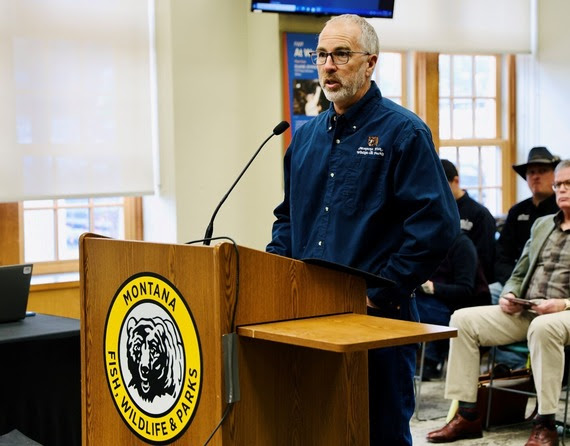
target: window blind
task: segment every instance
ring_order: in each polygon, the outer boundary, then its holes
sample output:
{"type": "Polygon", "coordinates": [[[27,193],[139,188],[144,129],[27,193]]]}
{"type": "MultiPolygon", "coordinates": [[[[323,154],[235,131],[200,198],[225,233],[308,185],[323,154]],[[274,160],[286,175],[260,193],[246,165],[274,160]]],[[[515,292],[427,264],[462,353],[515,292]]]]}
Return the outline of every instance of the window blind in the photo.
{"type": "Polygon", "coordinates": [[[32,199],[116,195],[138,195],[152,193],[154,184],[152,163],[155,121],[153,113],[152,60],[153,42],[152,1],[138,0],[0,0],[0,201],[16,201],[32,199]]]}
{"type": "Polygon", "coordinates": [[[532,50],[532,42],[535,25],[535,0],[395,0],[394,19],[370,19],[380,38],[381,51],[413,51],[472,54],[507,53],[529,54],[532,50]]]}

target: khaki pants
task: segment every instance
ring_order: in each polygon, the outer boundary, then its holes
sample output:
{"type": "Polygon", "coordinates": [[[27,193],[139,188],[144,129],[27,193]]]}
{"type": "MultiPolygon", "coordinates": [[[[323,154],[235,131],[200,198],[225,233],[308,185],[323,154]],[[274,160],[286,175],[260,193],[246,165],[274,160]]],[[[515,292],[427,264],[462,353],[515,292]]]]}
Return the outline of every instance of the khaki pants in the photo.
{"type": "Polygon", "coordinates": [[[480,346],[504,345],[528,339],[528,343],[537,395],[539,414],[556,414],[561,390],[564,362],[564,346],[570,345],[570,310],[539,316],[532,312],[526,311],[516,315],[505,314],[498,305],[486,306],[465,308],[457,311],[451,317],[450,326],[458,329],[458,337],[451,339],[445,391],[445,398],[468,402],[476,402],[478,379],[480,372],[480,346]]]}

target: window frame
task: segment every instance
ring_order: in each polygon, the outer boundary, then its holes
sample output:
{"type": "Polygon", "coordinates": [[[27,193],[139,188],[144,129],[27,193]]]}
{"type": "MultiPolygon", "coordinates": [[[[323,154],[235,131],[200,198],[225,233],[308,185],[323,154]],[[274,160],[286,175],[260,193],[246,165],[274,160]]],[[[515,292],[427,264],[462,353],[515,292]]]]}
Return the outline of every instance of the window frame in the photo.
{"type": "MultiPolygon", "coordinates": [[[[407,72],[408,68],[407,59],[407,53],[400,51],[387,51],[380,53],[382,54],[391,53],[400,55],[401,61],[401,96],[399,96],[401,103],[403,107],[409,108],[408,97],[407,72]]],[[[382,92],[382,85],[380,80],[382,76],[382,67],[379,60],[375,69],[373,79],[377,84],[382,92]]],[[[382,93],[383,97],[393,100],[394,97],[382,93]]]]}
{"type": "MultiPolygon", "coordinates": [[[[496,138],[477,139],[473,138],[465,139],[452,139],[440,140],[439,129],[439,53],[418,53],[414,55],[415,64],[416,100],[416,113],[427,123],[431,130],[434,143],[437,153],[441,147],[486,146],[497,146],[501,148],[501,176],[502,214],[506,214],[510,208],[516,201],[516,176],[511,167],[515,159],[516,141],[516,59],[514,55],[485,54],[495,56],[497,60],[496,90],[497,94],[497,114],[496,123],[497,129],[496,138]]],[[[471,54],[475,56],[480,54],[471,54]]]]}
{"type": "MultiPolygon", "coordinates": [[[[16,264],[24,262],[24,231],[23,220],[24,210],[23,201],[13,203],[0,203],[0,264],[16,264]]],[[[142,197],[124,197],[124,202],[121,206],[124,212],[125,238],[132,240],[143,240],[143,224],[142,197]]],[[[74,272],[79,271],[79,259],[61,260],[41,262],[34,262],[34,275],[74,272]]],[[[53,231],[58,231],[56,226],[53,231]]]]}

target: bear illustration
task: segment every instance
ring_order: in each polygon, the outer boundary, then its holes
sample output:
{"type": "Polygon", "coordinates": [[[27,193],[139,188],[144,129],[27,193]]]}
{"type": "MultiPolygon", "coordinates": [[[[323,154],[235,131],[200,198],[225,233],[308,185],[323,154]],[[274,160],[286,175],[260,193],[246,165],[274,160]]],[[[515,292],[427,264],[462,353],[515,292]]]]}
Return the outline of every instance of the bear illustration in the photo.
{"type": "Polygon", "coordinates": [[[132,316],[127,323],[127,347],[128,367],[132,378],[127,386],[135,388],[142,399],[151,403],[155,398],[168,394],[175,398],[179,393],[182,386],[184,363],[183,347],[177,330],[172,321],[158,317],[137,319],[132,316]]]}

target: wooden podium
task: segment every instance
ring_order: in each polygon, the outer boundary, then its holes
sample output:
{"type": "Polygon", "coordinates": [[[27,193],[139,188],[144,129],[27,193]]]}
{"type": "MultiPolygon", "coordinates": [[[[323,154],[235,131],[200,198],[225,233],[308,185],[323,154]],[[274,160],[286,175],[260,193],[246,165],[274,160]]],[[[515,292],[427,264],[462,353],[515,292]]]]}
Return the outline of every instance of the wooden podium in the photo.
{"type": "Polygon", "coordinates": [[[449,328],[366,316],[366,285],[364,279],[353,275],[227,243],[212,247],[113,240],[86,233],[80,239],[82,390],[82,439],[84,445],[119,444],[124,445],[157,444],[203,445],[220,421],[227,406],[222,335],[238,331],[239,397],[209,445],[359,445],[368,445],[367,349],[454,337],[457,331],[449,328]],[[170,393],[153,397],[155,385],[149,381],[142,384],[134,378],[153,372],[142,366],[153,356],[158,364],[184,364],[181,375],[177,367],[173,373],[183,384],[177,388],[156,377],[170,393]],[[177,327],[181,342],[169,342],[181,346],[178,350],[164,347],[168,342],[157,341],[165,327],[177,327]],[[136,344],[137,329],[144,339],[146,344],[136,344]],[[157,317],[148,314],[157,307],[157,317]],[[167,355],[164,351],[183,351],[167,355]]]}

